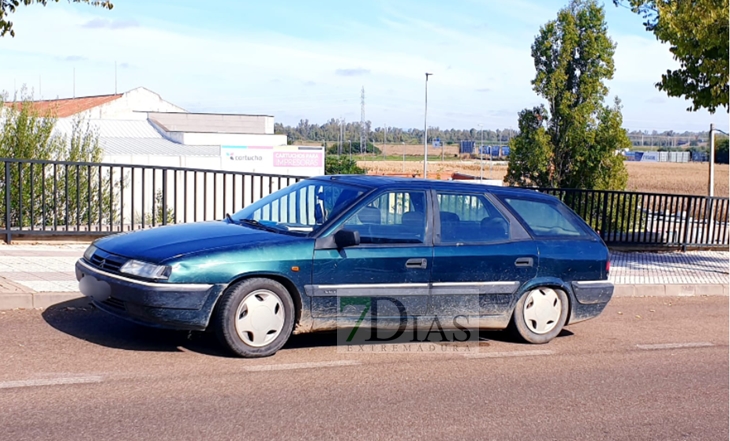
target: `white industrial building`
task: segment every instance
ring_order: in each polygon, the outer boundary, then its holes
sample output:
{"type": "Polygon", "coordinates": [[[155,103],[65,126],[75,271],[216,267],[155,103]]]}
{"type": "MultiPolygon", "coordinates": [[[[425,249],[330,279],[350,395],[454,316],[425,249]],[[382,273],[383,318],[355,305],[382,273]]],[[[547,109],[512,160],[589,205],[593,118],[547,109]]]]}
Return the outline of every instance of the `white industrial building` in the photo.
{"type": "MultiPolygon", "coordinates": [[[[73,132],[74,123],[81,118],[97,131],[104,163],[189,168],[218,171],[232,171],[260,174],[307,176],[324,174],[324,147],[287,146],[287,136],[274,134],[274,116],[263,115],[192,113],[163,99],[156,93],[142,87],[120,94],[37,101],[33,103],[40,112],[51,110],[58,119],[55,129],[56,134],[70,137],[73,132]]],[[[231,212],[277,189],[280,180],[276,184],[249,176],[226,177],[221,173],[201,173],[205,180],[195,191],[184,195],[169,193],[167,199],[184,198],[189,202],[214,197],[225,207],[224,195],[241,194],[243,188],[250,189],[245,198],[232,204],[231,212]]],[[[154,185],[153,192],[161,191],[161,170],[138,170],[133,176],[127,167],[124,178],[127,182],[121,194],[129,201],[133,193],[141,193],[143,187],[154,185]]],[[[199,179],[190,173],[166,171],[167,179],[199,179]]],[[[144,212],[150,211],[152,202],[149,197],[145,202],[144,212]]],[[[122,176],[112,176],[112,180],[120,180],[122,176]]]]}

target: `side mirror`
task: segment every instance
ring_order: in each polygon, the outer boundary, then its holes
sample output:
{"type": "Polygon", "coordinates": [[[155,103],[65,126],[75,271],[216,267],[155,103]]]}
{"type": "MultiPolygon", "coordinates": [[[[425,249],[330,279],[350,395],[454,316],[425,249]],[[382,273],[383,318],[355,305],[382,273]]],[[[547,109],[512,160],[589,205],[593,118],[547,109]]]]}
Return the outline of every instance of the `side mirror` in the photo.
{"type": "Polygon", "coordinates": [[[355,246],[360,244],[360,235],[358,231],[343,229],[336,232],[334,236],[334,240],[336,245],[338,249],[347,248],[345,247],[355,246]]]}

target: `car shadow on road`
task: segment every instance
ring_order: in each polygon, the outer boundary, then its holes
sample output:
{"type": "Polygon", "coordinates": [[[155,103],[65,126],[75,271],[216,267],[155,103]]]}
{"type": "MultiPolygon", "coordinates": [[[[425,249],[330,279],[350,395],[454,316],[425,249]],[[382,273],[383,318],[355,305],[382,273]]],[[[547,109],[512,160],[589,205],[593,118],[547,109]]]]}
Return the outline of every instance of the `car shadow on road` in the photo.
{"type": "MultiPolygon", "coordinates": [[[[192,332],[168,330],[138,325],[98,310],[84,298],[60,303],[47,308],[42,314],[45,321],[52,327],[66,334],[90,343],[110,348],[134,351],[173,352],[193,352],[212,356],[229,358],[235,356],[222,346],[212,332],[192,332]]],[[[282,350],[330,347],[335,348],[338,344],[338,331],[325,331],[305,334],[292,335],[282,350]]],[[[510,332],[502,331],[479,331],[480,346],[488,346],[490,341],[501,342],[520,345],[525,343],[510,332]]],[[[564,328],[557,338],[568,337],[574,334],[564,328]]]]}
{"type": "Polygon", "coordinates": [[[98,310],[84,298],[56,304],[43,311],[42,315],[45,321],[52,327],[66,334],[94,344],[110,348],[135,351],[172,352],[183,352],[187,351],[222,357],[232,357],[219,343],[213,333],[178,331],[161,329],[139,325],[124,320],[98,310]]]}

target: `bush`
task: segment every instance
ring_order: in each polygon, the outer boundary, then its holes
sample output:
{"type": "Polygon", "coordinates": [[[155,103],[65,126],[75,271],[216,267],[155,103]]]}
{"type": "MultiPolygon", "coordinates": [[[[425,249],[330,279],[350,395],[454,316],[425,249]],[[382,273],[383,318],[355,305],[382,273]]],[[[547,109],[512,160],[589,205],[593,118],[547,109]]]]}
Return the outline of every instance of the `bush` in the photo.
{"type": "Polygon", "coordinates": [[[325,175],[344,174],[365,174],[367,170],[358,166],[356,162],[348,157],[347,156],[327,155],[325,161],[325,175]]]}

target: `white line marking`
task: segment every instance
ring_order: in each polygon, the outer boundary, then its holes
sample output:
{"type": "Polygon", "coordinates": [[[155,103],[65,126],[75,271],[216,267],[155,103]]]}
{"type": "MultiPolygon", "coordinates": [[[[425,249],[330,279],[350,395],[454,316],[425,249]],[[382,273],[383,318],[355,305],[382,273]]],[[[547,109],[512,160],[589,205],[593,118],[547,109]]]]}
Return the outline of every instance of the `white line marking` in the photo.
{"type": "Polygon", "coordinates": [[[644,350],[674,349],[683,348],[708,347],[715,346],[709,342],[691,342],[689,343],[675,343],[653,344],[648,344],[644,345],[638,344],[637,348],[644,350]]]}
{"type": "Polygon", "coordinates": [[[28,387],[63,385],[75,384],[98,383],[103,381],[103,377],[99,376],[88,376],[86,377],[79,377],[57,378],[42,379],[24,380],[0,382],[0,389],[4,389],[28,387]]]}
{"type": "Polygon", "coordinates": [[[297,369],[306,369],[326,367],[352,366],[362,364],[358,361],[352,360],[344,360],[340,361],[320,362],[287,364],[265,365],[245,367],[244,370],[252,372],[265,371],[292,370],[297,369]]]}
{"type": "Polygon", "coordinates": [[[555,351],[547,350],[532,350],[530,351],[522,351],[500,352],[488,352],[472,354],[465,354],[464,357],[467,358],[492,358],[515,357],[537,356],[546,355],[553,355],[555,351]]]}

